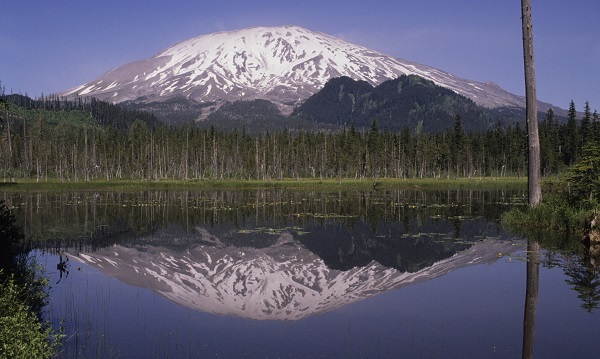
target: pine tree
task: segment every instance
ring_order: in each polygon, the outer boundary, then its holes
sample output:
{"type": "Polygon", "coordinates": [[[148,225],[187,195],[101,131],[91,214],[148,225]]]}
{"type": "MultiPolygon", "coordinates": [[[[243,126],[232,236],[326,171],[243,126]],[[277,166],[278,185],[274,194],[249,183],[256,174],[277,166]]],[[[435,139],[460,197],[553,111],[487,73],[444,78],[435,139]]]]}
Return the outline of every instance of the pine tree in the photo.
{"type": "Polygon", "coordinates": [[[459,113],[456,113],[454,121],[454,129],[452,137],[452,145],[451,149],[452,163],[456,173],[454,174],[458,177],[460,173],[460,168],[461,160],[463,155],[464,139],[464,132],[461,117],[459,113]]]}
{"type": "Polygon", "coordinates": [[[571,169],[568,176],[568,181],[570,184],[571,193],[576,201],[585,200],[591,201],[600,195],[600,145],[589,141],[583,148],[582,153],[581,160],[576,163],[571,169]]]}
{"type": "Polygon", "coordinates": [[[554,110],[549,109],[546,115],[546,119],[540,124],[540,133],[541,151],[542,165],[544,174],[557,173],[563,163],[562,156],[562,148],[559,136],[559,128],[555,119],[554,110]]]}
{"type": "Polygon", "coordinates": [[[584,112],[584,115],[581,121],[580,136],[579,148],[582,148],[588,141],[591,138],[590,135],[592,116],[588,100],[587,102],[586,100],[584,112]]]}
{"type": "Polygon", "coordinates": [[[579,130],[576,117],[576,111],[574,101],[571,101],[568,112],[568,119],[565,130],[563,138],[564,138],[564,157],[566,165],[571,165],[575,163],[578,153],[579,134],[579,130]]]}
{"type": "Polygon", "coordinates": [[[594,140],[596,143],[600,143],[600,117],[597,111],[595,110],[592,116],[592,131],[594,140]]]}

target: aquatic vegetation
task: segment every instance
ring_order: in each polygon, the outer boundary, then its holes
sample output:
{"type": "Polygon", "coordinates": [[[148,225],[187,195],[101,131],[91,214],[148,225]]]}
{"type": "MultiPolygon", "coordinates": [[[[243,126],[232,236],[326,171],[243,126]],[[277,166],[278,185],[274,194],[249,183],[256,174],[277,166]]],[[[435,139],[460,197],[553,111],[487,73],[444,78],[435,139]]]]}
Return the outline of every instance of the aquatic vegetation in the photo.
{"type": "Polygon", "coordinates": [[[52,356],[59,343],[59,336],[42,319],[41,311],[46,304],[48,280],[40,274],[40,269],[23,242],[24,236],[20,227],[15,224],[16,220],[14,214],[8,208],[3,201],[0,201],[0,358],[48,358],[52,356]]]}
{"type": "MultiPolygon", "coordinates": [[[[583,225],[586,219],[589,215],[589,210],[572,206],[563,199],[557,196],[548,196],[540,205],[533,207],[524,206],[514,207],[503,214],[501,221],[503,227],[514,233],[539,241],[543,244],[548,244],[553,247],[565,247],[564,243],[570,239],[579,239],[583,231],[583,225]]],[[[572,240],[575,244],[579,241],[572,240]]]]}

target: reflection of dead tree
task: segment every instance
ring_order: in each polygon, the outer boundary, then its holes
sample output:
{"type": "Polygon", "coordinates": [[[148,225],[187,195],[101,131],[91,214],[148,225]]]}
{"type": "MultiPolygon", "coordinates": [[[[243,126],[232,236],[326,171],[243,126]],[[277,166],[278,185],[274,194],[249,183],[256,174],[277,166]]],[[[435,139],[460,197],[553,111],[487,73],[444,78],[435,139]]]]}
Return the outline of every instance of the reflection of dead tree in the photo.
{"type": "Polygon", "coordinates": [[[523,327],[523,345],[522,358],[533,358],[534,340],[534,333],[536,309],[538,296],[539,280],[540,246],[537,242],[530,240],[528,241],[527,260],[527,270],[525,307],[523,327]]]}

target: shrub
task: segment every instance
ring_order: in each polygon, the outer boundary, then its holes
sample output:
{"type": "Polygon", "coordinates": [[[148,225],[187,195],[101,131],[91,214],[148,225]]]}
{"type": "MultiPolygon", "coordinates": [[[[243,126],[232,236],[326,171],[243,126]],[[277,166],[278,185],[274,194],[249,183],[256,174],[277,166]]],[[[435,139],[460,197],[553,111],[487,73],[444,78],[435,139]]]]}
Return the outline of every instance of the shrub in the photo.
{"type": "Polygon", "coordinates": [[[42,322],[42,309],[46,304],[48,279],[40,276],[40,270],[36,263],[35,259],[23,245],[23,236],[21,228],[15,224],[15,216],[2,201],[0,201],[0,358],[51,358],[60,341],[58,335],[56,335],[47,323],[42,322]]]}
{"type": "Polygon", "coordinates": [[[22,300],[24,289],[15,282],[11,275],[4,283],[0,283],[0,358],[50,358],[54,353],[59,341],[50,328],[44,326],[37,317],[22,300]]]}

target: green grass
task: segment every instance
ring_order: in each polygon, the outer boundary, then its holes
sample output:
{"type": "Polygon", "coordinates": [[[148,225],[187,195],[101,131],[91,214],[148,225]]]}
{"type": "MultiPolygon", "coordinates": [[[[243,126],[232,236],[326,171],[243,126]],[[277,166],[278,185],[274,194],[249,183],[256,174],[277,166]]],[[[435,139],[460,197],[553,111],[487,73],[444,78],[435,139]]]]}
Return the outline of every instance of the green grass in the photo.
{"type": "Polygon", "coordinates": [[[504,213],[501,220],[502,226],[511,232],[539,242],[546,247],[559,248],[570,248],[574,245],[579,245],[584,231],[584,225],[585,221],[590,215],[590,210],[586,208],[582,208],[571,205],[561,197],[553,195],[545,197],[540,205],[533,207],[525,206],[519,207],[515,207],[504,213]]]}
{"type": "Polygon", "coordinates": [[[156,181],[128,180],[99,180],[71,182],[54,179],[40,181],[25,179],[9,183],[0,183],[0,190],[15,192],[39,191],[58,192],[82,190],[121,191],[160,190],[229,189],[269,189],[328,190],[347,190],[398,189],[409,188],[429,190],[436,189],[459,189],[463,188],[484,189],[526,189],[526,179],[511,177],[504,178],[442,179],[340,179],[289,179],[265,181],[255,180],[165,180],[156,181]]]}

